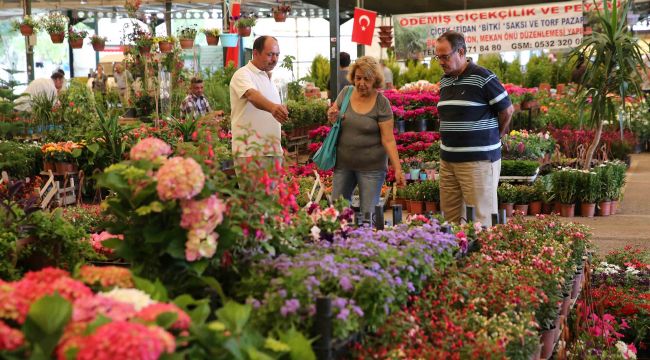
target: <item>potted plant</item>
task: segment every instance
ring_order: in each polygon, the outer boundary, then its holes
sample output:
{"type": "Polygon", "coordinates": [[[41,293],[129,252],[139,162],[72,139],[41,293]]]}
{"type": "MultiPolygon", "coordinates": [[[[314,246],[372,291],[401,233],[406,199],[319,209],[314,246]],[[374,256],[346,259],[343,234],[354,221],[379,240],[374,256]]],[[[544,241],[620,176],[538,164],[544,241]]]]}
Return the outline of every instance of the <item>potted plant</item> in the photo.
{"type": "Polygon", "coordinates": [[[539,179],[533,183],[529,196],[530,196],[529,201],[528,214],[534,216],[542,213],[542,200],[544,199],[544,195],[545,187],[543,182],[539,179]]]}
{"type": "Polygon", "coordinates": [[[516,200],[517,192],[516,194],[516,189],[512,184],[508,183],[503,183],[499,185],[497,191],[498,199],[500,204],[499,209],[506,209],[506,217],[511,217],[513,212],[514,204],[516,200]]]}
{"type": "Polygon", "coordinates": [[[577,173],[575,169],[565,168],[553,173],[552,179],[553,183],[553,189],[561,207],[560,212],[562,217],[573,217],[575,210],[575,203],[577,199],[577,173]]]}
{"type": "Polygon", "coordinates": [[[25,15],[20,21],[14,21],[13,26],[15,30],[19,30],[23,36],[30,36],[34,34],[34,32],[38,30],[39,24],[37,20],[33,17],[29,15],[25,15]]]}
{"type": "Polygon", "coordinates": [[[537,186],[540,188],[542,196],[541,195],[542,205],[542,214],[551,214],[553,210],[553,204],[555,200],[555,194],[552,187],[552,176],[553,175],[550,174],[539,177],[536,182],[537,186]]]}
{"type": "Polygon", "coordinates": [[[409,165],[409,171],[411,180],[418,180],[421,170],[421,161],[417,158],[411,158],[408,163],[409,165]]]}
{"type": "Polygon", "coordinates": [[[138,50],[141,55],[149,54],[151,52],[151,48],[154,42],[154,38],[148,33],[144,32],[139,34],[134,40],[134,44],[138,50]]]}
{"type": "Polygon", "coordinates": [[[421,182],[415,182],[407,185],[407,192],[408,208],[408,212],[412,214],[422,214],[424,211],[424,205],[421,186],[421,182]]]}
{"type": "Polygon", "coordinates": [[[88,34],[88,32],[84,30],[76,31],[73,27],[69,27],[68,32],[68,41],[72,49],[78,49],[83,47],[83,41],[86,37],[88,34]]]}
{"type": "Polygon", "coordinates": [[[68,22],[68,18],[66,16],[56,12],[53,12],[44,17],[41,22],[42,27],[50,34],[51,39],[53,43],[63,43],[65,36],[65,31],[67,27],[68,22]]]}
{"type": "Polygon", "coordinates": [[[421,181],[420,187],[425,207],[425,212],[431,212],[436,213],[438,210],[438,206],[440,199],[440,195],[439,180],[432,180],[421,181]]]}
{"type": "Polygon", "coordinates": [[[643,98],[638,69],[646,69],[642,47],[628,25],[628,14],[634,2],[613,0],[612,5],[598,9],[594,20],[595,24],[594,34],[584,37],[583,41],[570,53],[570,58],[574,60],[580,57],[590,60],[584,62],[585,68],[581,83],[588,85],[580,88],[581,106],[589,109],[588,123],[596,130],[593,139],[587,150],[586,157],[583,168],[589,170],[593,156],[601,142],[601,136],[605,122],[616,123],[622,106],[625,112],[625,101],[620,104],[620,99],[624,99],[633,94],[639,98],[643,98]],[[584,101],[588,98],[592,100],[588,102],[584,101]]]}
{"type": "Polygon", "coordinates": [[[617,213],[618,203],[622,195],[622,191],[626,181],[626,175],[627,167],[623,162],[615,161],[609,165],[612,166],[612,174],[613,182],[611,206],[611,214],[613,215],[617,213]]]}
{"type": "Polygon", "coordinates": [[[172,36],[167,36],[165,37],[158,37],[154,38],[154,43],[155,41],[158,45],[159,49],[161,53],[170,53],[173,51],[174,45],[176,42],[176,37],[172,36]]]}
{"type": "Polygon", "coordinates": [[[219,37],[221,33],[220,29],[216,28],[209,28],[207,29],[202,29],[201,31],[206,37],[207,44],[211,46],[215,46],[218,45],[219,39],[219,37]]]}
{"type": "Polygon", "coordinates": [[[222,33],[220,36],[220,41],[223,47],[236,47],[239,39],[238,34],[234,33],[222,33]]]}
{"type": "Polygon", "coordinates": [[[594,217],[596,202],[600,199],[601,193],[600,179],[595,172],[582,171],[579,176],[579,195],[578,197],[581,202],[581,216],[586,217],[594,217]]]}
{"type": "Polygon", "coordinates": [[[253,17],[241,17],[235,22],[235,26],[236,26],[238,30],[238,34],[242,37],[246,37],[251,35],[251,29],[256,23],[256,19],[253,17]]]}
{"type": "Polygon", "coordinates": [[[529,92],[527,92],[522,95],[521,105],[521,109],[524,110],[531,109],[539,107],[539,105],[533,93],[529,92]]]}
{"type": "Polygon", "coordinates": [[[528,204],[530,200],[531,188],[529,185],[516,185],[515,188],[514,211],[520,212],[524,215],[528,215],[528,204]]]}
{"type": "Polygon", "coordinates": [[[287,4],[283,1],[281,4],[276,7],[273,7],[273,16],[276,22],[285,22],[288,14],[291,10],[291,6],[287,4]]]}
{"type": "Polygon", "coordinates": [[[192,49],[194,45],[194,41],[197,33],[197,29],[190,27],[183,27],[178,31],[177,36],[179,40],[182,49],[192,49]]]}
{"type": "Polygon", "coordinates": [[[98,36],[97,34],[93,34],[90,38],[91,43],[95,51],[103,51],[105,47],[105,45],[107,38],[105,37],[98,36]]]}

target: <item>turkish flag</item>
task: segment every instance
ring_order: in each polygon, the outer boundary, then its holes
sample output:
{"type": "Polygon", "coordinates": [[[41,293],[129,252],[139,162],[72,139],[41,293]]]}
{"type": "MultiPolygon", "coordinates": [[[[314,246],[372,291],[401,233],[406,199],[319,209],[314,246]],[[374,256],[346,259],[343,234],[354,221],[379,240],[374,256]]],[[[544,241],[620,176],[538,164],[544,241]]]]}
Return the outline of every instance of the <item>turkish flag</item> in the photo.
{"type": "MultiPolygon", "coordinates": [[[[228,48],[226,52],[226,65],[230,64],[232,63],[235,67],[239,67],[239,45],[228,48]]],[[[231,16],[234,18],[239,18],[241,15],[241,8],[239,2],[233,2],[231,6],[231,16]]],[[[231,19],[230,24],[229,33],[237,33],[237,29],[234,25],[234,20],[231,19]]]]}
{"type": "Polygon", "coordinates": [[[354,22],[352,34],[352,41],[361,44],[367,45],[371,45],[375,27],[375,21],[377,16],[376,12],[367,10],[360,8],[355,7],[354,14],[354,22]]]}

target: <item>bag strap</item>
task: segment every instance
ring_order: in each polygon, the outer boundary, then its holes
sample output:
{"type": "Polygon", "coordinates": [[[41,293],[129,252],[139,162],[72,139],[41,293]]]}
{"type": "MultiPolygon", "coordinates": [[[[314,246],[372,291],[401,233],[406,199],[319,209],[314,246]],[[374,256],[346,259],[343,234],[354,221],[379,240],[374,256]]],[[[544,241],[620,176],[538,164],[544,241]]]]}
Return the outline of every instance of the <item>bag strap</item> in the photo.
{"type": "Polygon", "coordinates": [[[351,95],[353,91],[353,86],[349,85],[348,88],[348,90],[342,102],[341,108],[339,112],[339,119],[340,121],[343,115],[346,111],[348,106],[351,95]]]}

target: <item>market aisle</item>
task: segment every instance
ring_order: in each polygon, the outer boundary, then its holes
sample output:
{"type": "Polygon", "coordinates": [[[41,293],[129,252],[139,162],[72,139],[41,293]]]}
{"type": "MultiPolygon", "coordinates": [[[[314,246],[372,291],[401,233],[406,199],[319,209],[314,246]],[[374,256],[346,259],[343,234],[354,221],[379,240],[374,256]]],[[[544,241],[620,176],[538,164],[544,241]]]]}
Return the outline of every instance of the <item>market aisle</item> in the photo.
{"type": "Polygon", "coordinates": [[[624,196],[616,215],[605,217],[584,218],[578,217],[571,220],[585,224],[593,228],[593,239],[598,248],[598,253],[605,254],[615,249],[620,249],[627,245],[639,246],[650,250],[650,153],[631,154],[631,165],[628,171],[627,183],[624,192],[624,196]]]}

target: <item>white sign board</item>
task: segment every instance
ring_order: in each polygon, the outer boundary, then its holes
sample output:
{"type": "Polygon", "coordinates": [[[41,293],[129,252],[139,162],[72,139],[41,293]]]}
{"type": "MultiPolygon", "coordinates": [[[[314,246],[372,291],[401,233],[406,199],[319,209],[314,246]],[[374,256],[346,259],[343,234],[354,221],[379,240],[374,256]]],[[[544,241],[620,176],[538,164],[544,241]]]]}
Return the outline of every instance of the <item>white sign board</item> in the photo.
{"type": "Polygon", "coordinates": [[[468,53],[476,54],[537,49],[558,49],[575,47],[582,41],[583,31],[583,10],[586,10],[581,1],[570,1],[557,3],[444,12],[396,15],[392,18],[395,31],[395,49],[398,59],[430,57],[434,55],[436,39],[449,29],[464,33],[468,53]]]}

